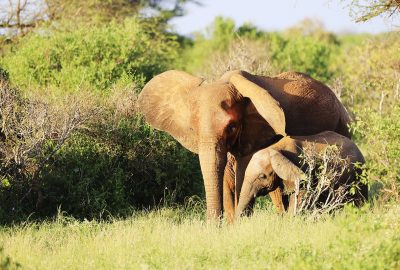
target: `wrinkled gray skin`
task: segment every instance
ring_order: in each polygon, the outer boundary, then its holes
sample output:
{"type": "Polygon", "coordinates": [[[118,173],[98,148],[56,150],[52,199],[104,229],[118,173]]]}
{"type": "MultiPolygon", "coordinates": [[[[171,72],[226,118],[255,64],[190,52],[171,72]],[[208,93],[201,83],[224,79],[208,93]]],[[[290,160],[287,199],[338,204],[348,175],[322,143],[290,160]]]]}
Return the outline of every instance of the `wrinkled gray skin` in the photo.
{"type": "Polygon", "coordinates": [[[218,219],[221,215],[223,202],[229,216],[233,218],[235,202],[237,202],[245,169],[247,164],[243,157],[268,146],[284,135],[310,135],[326,130],[332,130],[349,137],[347,126],[349,118],[343,106],[329,88],[323,84],[302,73],[288,72],[272,77],[256,76],[243,71],[234,71],[226,73],[219,81],[206,84],[202,79],[181,71],[171,70],[156,76],[145,85],[138,99],[138,106],[148,123],[155,128],[168,132],[186,148],[199,155],[206,194],[208,220],[218,219]],[[235,180],[235,190],[234,194],[227,189],[223,191],[224,172],[231,182],[235,180]],[[232,169],[226,169],[228,159],[232,159],[232,169]],[[233,175],[228,173],[233,170],[233,175]]]}
{"type": "MultiPolygon", "coordinates": [[[[365,162],[363,156],[357,147],[350,139],[331,131],[327,131],[315,135],[307,136],[288,136],[283,138],[278,142],[270,146],[255,153],[252,157],[246,169],[242,188],[237,209],[235,214],[238,219],[246,210],[251,212],[251,206],[257,196],[264,195],[275,190],[280,191],[274,193],[276,197],[272,197],[273,202],[280,213],[294,206],[287,204],[290,202],[283,200],[283,191],[288,192],[294,192],[296,181],[300,181],[304,175],[302,170],[300,157],[303,147],[312,143],[316,151],[321,152],[329,146],[334,144],[338,147],[340,154],[340,158],[348,159],[350,163],[349,167],[335,183],[335,188],[353,183],[360,180],[355,176],[361,174],[359,166],[365,162]],[[360,164],[354,167],[354,163],[360,164]]],[[[350,201],[354,201],[358,206],[368,198],[368,189],[366,184],[358,183],[359,189],[355,194],[346,198],[350,201]]],[[[321,195],[321,200],[326,199],[321,195]]],[[[294,200],[289,203],[293,204],[294,200]]]]}

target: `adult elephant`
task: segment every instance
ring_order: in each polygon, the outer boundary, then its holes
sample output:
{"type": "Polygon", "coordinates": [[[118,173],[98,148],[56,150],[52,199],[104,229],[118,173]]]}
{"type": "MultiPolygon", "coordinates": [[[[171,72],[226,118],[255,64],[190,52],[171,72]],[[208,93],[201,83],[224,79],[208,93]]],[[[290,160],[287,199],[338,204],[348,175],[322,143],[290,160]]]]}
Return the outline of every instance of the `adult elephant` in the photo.
{"type": "Polygon", "coordinates": [[[232,155],[236,182],[236,202],[238,197],[245,170],[248,160],[242,160],[243,157],[272,144],[287,134],[292,135],[308,135],[318,133],[325,130],[335,131],[349,137],[347,126],[349,118],[343,106],[330,89],[320,82],[302,73],[286,72],[273,77],[258,76],[242,71],[232,71],[224,74],[220,80],[212,83],[204,83],[202,79],[181,71],[169,70],[156,76],[145,85],[138,99],[138,105],[146,120],[154,127],[169,133],[186,148],[193,152],[198,153],[205,186],[208,218],[213,219],[220,217],[222,210],[223,178],[226,165],[228,152],[232,155]]]}

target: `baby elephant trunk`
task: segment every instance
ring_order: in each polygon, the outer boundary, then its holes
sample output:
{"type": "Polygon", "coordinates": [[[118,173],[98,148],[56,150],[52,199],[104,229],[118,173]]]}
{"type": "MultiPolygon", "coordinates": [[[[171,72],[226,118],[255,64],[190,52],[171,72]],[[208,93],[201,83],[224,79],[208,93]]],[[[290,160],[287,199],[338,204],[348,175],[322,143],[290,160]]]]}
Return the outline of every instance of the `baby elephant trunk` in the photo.
{"type": "Polygon", "coordinates": [[[246,214],[248,214],[249,208],[249,206],[253,204],[255,200],[256,194],[257,196],[256,191],[253,187],[249,182],[249,181],[250,180],[245,178],[244,181],[240,194],[238,205],[236,211],[235,210],[235,215],[236,219],[237,219],[246,214]]]}

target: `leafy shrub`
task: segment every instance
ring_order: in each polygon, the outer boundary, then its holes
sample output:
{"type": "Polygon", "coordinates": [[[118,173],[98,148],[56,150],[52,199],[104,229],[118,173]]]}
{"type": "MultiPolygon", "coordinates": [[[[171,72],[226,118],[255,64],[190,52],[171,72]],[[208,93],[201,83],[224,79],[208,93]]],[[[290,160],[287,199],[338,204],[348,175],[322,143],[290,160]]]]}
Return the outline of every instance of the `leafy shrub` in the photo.
{"type": "Polygon", "coordinates": [[[283,35],[288,39],[296,37],[311,37],[316,40],[330,44],[340,45],[340,42],[337,36],[334,34],[325,30],[322,20],[306,18],[301,21],[297,23],[293,26],[283,31],[283,35]]]}
{"type": "Polygon", "coordinates": [[[400,100],[400,49],[397,45],[400,41],[400,35],[393,33],[389,33],[373,37],[365,37],[362,42],[353,42],[344,45],[337,58],[331,63],[342,83],[342,98],[345,103],[354,110],[361,110],[368,107],[381,113],[391,113],[392,107],[400,100]]]}
{"type": "Polygon", "coordinates": [[[381,193],[381,199],[386,200],[400,200],[400,147],[399,143],[400,125],[400,105],[396,104],[389,115],[383,116],[369,109],[365,109],[357,113],[357,118],[351,127],[354,134],[355,140],[359,141],[362,148],[365,154],[370,182],[373,183],[371,195],[376,196],[379,190],[381,193]]]}
{"type": "Polygon", "coordinates": [[[199,75],[210,80],[218,80],[226,71],[238,69],[247,71],[254,74],[263,75],[267,75],[274,73],[273,68],[270,62],[269,54],[265,48],[265,44],[259,41],[248,39],[238,39],[232,42],[231,42],[227,50],[222,51],[218,51],[212,54],[212,57],[205,59],[205,68],[198,72],[199,75]]]}
{"type": "Polygon", "coordinates": [[[332,59],[338,48],[339,43],[334,35],[323,30],[323,27],[309,30],[302,28],[298,30],[285,33],[271,33],[263,32],[251,25],[245,24],[237,28],[232,20],[217,17],[206,34],[196,34],[193,45],[188,47],[183,56],[183,60],[181,64],[188,71],[194,73],[210,75],[214,69],[210,68],[210,64],[219,61],[220,70],[244,69],[251,66],[250,72],[255,70],[258,74],[275,73],[291,70],[304,72],[322,81],[326,81],[330,80],[333,74],[330,65],[332,59]],[[232,61],[232,59],[243,59],[243,55],[248,59],[260,58],[252,62],[263,62],[267,70],[254,69],[253,65],[248,63],[244,66],[242,61],[232,61]],[[242,43],[246,43],[242,50],[233,49],[242,43]],[[253,50],[256,46],[257,50],[253,50]]]}
{"type": "Polygon", "coordinates": [[[190,44],[183,50],[181,58],[177,60],[177,65],[191,73],[196,73],[206,66],[207,61],[214,52],[228,49],[230,42],[235,38],[235,24],[232,19],[220,17],[216,17],[213,23],[206,29],[205,33],[195,33],[194,42],[190,44]]]}
{"type": "Polygon", "coordinates": [[[163,33],[158,25],[152,21],[145,21],[134,18],[125,20],[124,24],[111,23],[102,26],[92,27],[82,26],[71,32],[43,32],[26,37],[8,54],[1,61],[9,72],[12,83],[24,88],[50,86],[64,89],[73,90],[80,88],[88,88],[92,90],[103,90],[122,80],[143,83],[155,75],[165,70],[176,56],[178,46],[174,36],[163,33]]]}
{"type": "Polygon", "coordinates": [[[351,41],[344,45],[339,56],[331,65],[335,68],[341,83],[341,96],[342,100],[353,114],[355,120],[352,126],[353,138],[360,146],[365,157],[371,186],[371,195],[375,197],[379,194],[382,200],[398,200],[400,196],[400,179],[399,162],[400,152],[399,145],[400,123],[400,109],[399,105],[400,95],[400,50],[397,45],[400,40],[398,35],[389,33],[376,36],[366,37],[361,41],[351,41]]]}
{"type": "MultiPolygon", "coordinates": [[[[346,204],[351,203],[358,205],[363,203],[357,199],[363,194],[357,194],[355,200],[353,195],[359,192],[360,187],[358,182],[346,182],[338,186],[338,181],[344,174],[350,170],[362,169],[364,165],[351,163],[349,159],[340,157],[341,148],[335,145],[331,145],[322,151],[317,151],[316,144],[311,142],[304,144],[303,152],[301,156],[302,160],[302,165],[306,169],[304,178],[298,184],[294,195],[295,199],[293,210],[294,215],[299,214],[307,214],[306,217],[314,220],[319,218],[326,214],[330,214],[339,209],[343,208],[346,204]]],[[[360,175],[357,176],[362,184],[368,184],[366,179],[360,170],[360,175]]]]}
{"type": "Polygon", "coordinates": [[[149,207],[156,206],[160,204],[182,202],[188,196],[202,193],[202,184],[198,161],[195,155],[189,153],[168,135],[152,130],[139,117],[133,119],[125,119],[120,121],[114,130],[103,136],[84,134],[76,134],[61,150],[53,166],[43,175],[43,193],[47,195],[46,203],[49,207],[45,209],[45,213],[55,213],[57,205],[61,205],[61,209],[76,217],[85,218],[99,217],[102,213],[116,215],[123,215],[133,208],[149,207]]]}
{"type": "Polygon", "coordinates": [[[330,67],[331,59],[336,50],[336,45],[317,40],[316,38],[305,36],[299,36],[284,38],[273,34],[268,41],[269,46],[268,48],[271,54],[271,62],[275,69],[281,72],[290,70],[303,72],[319,80],[327,82],[333,75],[330,67]]]}
{"type": "Polygon", "coordinates": [[[58,103],[53,100],[49,103],[50,97],[45,96],[46,106],[32,106],[34,98],[18,100],[18,93],[13,101],[9,99],[0,107],[5,138],[0,144],[1,165],[0,170],[0,223],[22,219],[33,213],[33,218],[55,215],[60,209],[78,218],[96,218],[108,215],[125,215],[134,208],[151,207],[163,204],[184,202],[185,198],[192,195],[201,195],[203,187],[197,157],[180,146],[172,137],[149,127],[135,111],[136,96],[134,87],[115,89],[108,95],[87,95],[82,92],[71,94],[72,98],[57,97],[58,103]],[[79,116],[82,121],[71,130],[58,129],[58,125],[65,127],[68,123],[71,115],[73,111],[72,116],[79,116]],[[56,117],[52,112],[50,105],[64,110],[56,117]],[[23,138],[16,138],[24,133],[23,138]]]}
{"type": "Polygon", "coordinates": [[[9,84],[2,82],[0,86],[0,198],[0,221],[5,217],[12,216],[12,212],[17,213],[22,209],[21,205],[30,205],[39,207],[43,200],[43,196],[41,188],[41,177],[44,169],[48,167],[52,158],[70,136],[93,114],[94,108],[85,109],[80,106],[79,102],[71,98],[65,99],[63,104],[51,103],[39,96],[28,98],[24,97],[18,89],[10,87],[9,84]]]}

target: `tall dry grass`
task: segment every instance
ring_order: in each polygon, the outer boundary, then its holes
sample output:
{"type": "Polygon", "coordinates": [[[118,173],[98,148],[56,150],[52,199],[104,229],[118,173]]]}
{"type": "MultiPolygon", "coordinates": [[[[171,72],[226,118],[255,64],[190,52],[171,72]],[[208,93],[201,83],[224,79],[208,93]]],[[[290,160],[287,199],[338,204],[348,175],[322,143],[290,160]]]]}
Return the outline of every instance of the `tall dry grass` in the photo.
{"type": "Polygon", "coordinates": [[[12,263],[19,263],[23,269],[158,269],[323,269],[397,269],[400,265],[400,240],[398,234],[400,208],[395,205],[385,208],[365,209],[359,210],[347,209],[334,218],[329,216],[316,222],[298,218],[283,217],[275,214],[274,210],[257,210],[253,217],[244,219],[235,225],[218,227],[209,225],[198,216],[188,214],[178,209],[165,208],[147,213],[138,213],[134,216],[125,220],[114,219],[107,222],[85,221],[81,222],[60,214],[53,222],[33,223],[28,222],[24,225],[0,229],[0,242],[3,248],[0,264],[4,262],[7,256],[12,263]]]}

